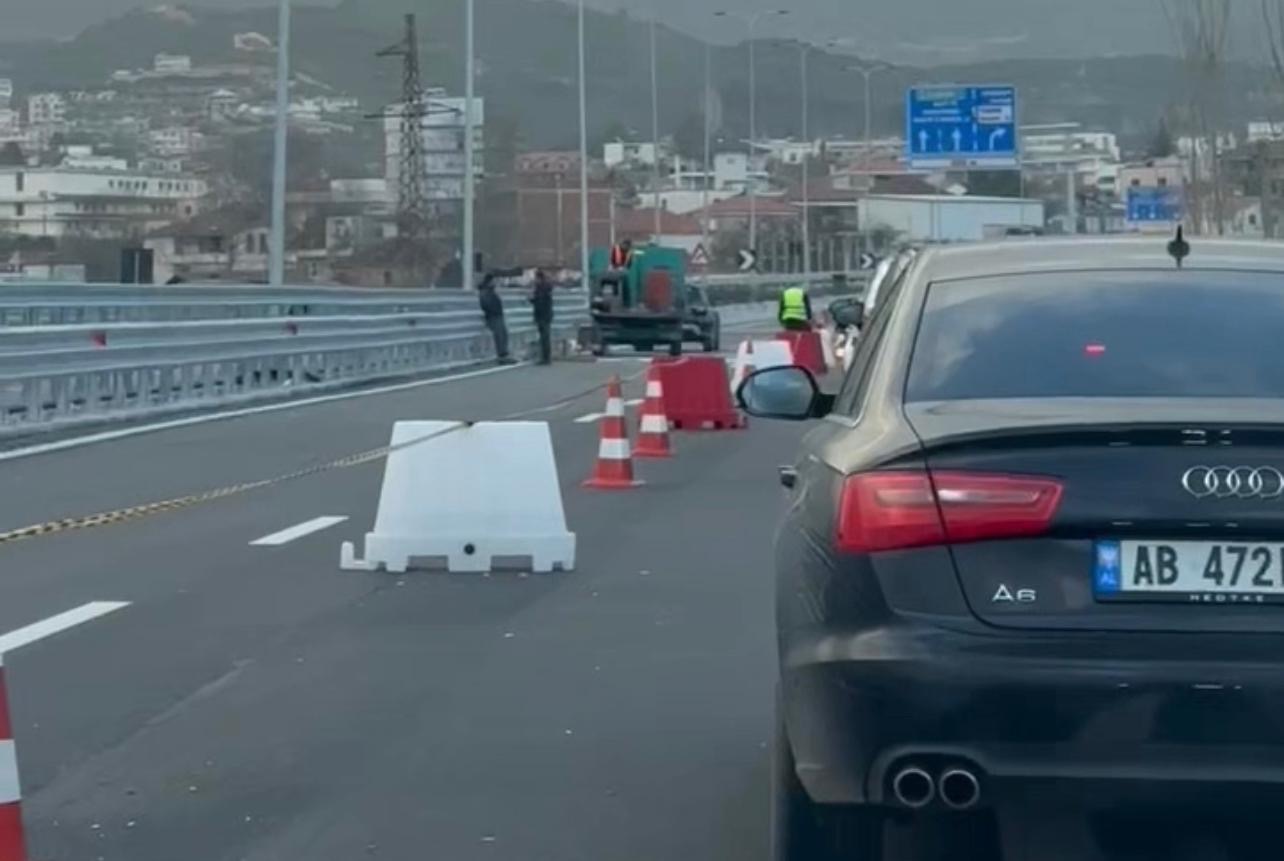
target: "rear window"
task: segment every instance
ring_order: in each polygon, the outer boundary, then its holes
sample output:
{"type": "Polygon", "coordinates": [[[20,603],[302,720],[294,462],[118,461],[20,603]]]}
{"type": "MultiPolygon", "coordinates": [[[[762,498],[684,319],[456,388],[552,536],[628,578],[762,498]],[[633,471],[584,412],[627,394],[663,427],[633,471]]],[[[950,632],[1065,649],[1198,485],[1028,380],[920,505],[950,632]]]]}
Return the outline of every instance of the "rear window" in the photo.
{"type": "Polygon", "coordinates": [[[905,400],[913,402],[982,399],[1069,397],[1284,397],[1284,276],[1265,273],[1172,272],[1076,273],[1035,274],[934,284],[929,290],[911,362],[905,400]]]}

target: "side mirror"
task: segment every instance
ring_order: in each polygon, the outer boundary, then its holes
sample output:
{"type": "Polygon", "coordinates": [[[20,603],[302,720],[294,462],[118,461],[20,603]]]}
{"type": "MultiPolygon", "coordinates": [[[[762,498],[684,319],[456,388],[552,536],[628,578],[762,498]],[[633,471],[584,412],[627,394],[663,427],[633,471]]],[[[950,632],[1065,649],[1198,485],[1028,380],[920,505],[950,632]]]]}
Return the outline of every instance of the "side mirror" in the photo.
{"type": "Polygon", "coordinates": [[[796,366],[782,366],[762,370],[748,376],[741,384],[737,391],[738,404],[750,415],[756,417],[800,421],[826,416],[832,409],[834,396],[822,394],[812,374],[804,368],[796,366]]]}
{"type": "Polygon", "coordinates": [[[702,306],[696,306],[691,309],[694,316],[707,316],[708,312],[708,309],[702,306]]]}

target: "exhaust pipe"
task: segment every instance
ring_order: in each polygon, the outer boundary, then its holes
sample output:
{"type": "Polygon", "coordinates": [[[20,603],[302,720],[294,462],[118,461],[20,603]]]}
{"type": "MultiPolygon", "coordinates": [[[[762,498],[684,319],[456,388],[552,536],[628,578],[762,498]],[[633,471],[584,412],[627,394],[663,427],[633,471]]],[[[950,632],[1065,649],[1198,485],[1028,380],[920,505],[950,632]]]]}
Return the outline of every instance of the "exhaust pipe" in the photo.
{"type": "Polygon", "coordinates": [[[942,799],[949,808],[960,811],[971,809],[979,802],[981,793],[979,781],[972,771],[962,768],[955,768],[946,771],[941,777],[939,785],[942,799]]]}
{"type": "Polygon", "coordinates": [[[935,785],[931,776],[921,768],[911,766],[902,769],[896,773],[892,783],[893,792],[897,801],[906,807],[913,809],[920,809],[931,803],[935,796],[935,785]]]}

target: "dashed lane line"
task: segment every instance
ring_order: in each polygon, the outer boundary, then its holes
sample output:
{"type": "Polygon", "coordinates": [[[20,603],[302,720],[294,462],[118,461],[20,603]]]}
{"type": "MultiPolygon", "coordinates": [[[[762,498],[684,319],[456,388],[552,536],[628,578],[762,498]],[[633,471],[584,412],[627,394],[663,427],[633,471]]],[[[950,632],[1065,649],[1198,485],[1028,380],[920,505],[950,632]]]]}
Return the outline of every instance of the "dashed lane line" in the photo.
{"type": "Polygon", "coordinates": [[[0,636],[0,657],[6,653],[129,606],[131,602],[113,601],[94,601],[15,630],[0,636]]]}
{"type": "MultiPolygon", "coordinates": [[[[23,527],[0,533],[0,546],[68,531],[89,529],[128,522],[163,513],[187,509],[202,504],[272,487],[319,474],[358,466],[384,459],[390,454],[472,426],[475,422],[461,421],[435,432],[399,444],[380,447],[300,469],[270,478],[227,486],[166,500],[83,516],[66,518],[23,527]]],[[[515,420],[558,411],[582,399],[603,391],[609,383],[603,383],[550,404],[501,416],[494,421],[515,420]]],[[[644,370],[624,378],[620,382],[631,382],[641,377],[644,370]]]]}
{"type": "Polygon", "coordinates": [[[580,424],[590,424],[598,421],[606,415],[602,413],[590,413],[574,419],[574,422],[580,424]]]}
{"type": "Polygon", "coordinates": [[[251,546],[280,546],[335,526],[348,520],[348,516],[321,516],[271,534],[250,542],[251,546]]]}

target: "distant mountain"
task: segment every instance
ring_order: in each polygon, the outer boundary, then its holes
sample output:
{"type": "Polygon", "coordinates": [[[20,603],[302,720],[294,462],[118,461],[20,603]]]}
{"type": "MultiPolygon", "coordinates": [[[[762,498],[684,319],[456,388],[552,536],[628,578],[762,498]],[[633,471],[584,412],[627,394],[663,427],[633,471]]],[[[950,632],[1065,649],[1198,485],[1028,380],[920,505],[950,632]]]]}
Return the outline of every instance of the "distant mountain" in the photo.
{"type": "MultiPolygon", "coordinates": [[[[799,37],[822,43],[836,37],[853,38],[862,50],[892,62],[914,65],[954,64],[1017,58],[1079,58],[1117,54],[1132,55],[1172,52],[1173,42],[1161,0],[871,0],[787,0],[764,4],[758,0],[646,0],[588,0],[589,7],[610,11],[633,9],[635,14],[654,12],[669,26],[686,33],[723,42],[740,41],[744,27],[713,15],[713,9],[743,11],[777,5],[794,10],[791,16],[775,20],[761,28],[764,36],[799,37]]],[[[72,37],[83,28],[147,5],[160,5],[153,0],[6,0],[4,32],[15,37],[72,37]]],[[[1260,9],[1256,0],[1233,0],[1235,19],[1230,48],[1240,60],[1255,61],[1262,57],[1259,35],[1260,9]]],[[[197,0],[192,6],[223,11],[274,4],[274,0],[197,0]]],[[[410,3],[387,0],[367,0],[360,5],[365,15],[400,11],[410,3]]],[[[458,0],[433,0],[414,4],[421,13],[442,14],[463,4],[458,0]]],[[[1193,0],[1166,0],[1172,6],[1181,6],[1193,0]]],[[[505,0],[512,7],[520,0],[505,0]]]]}
{"type": "MultiPolygon", "coordinates": [[[[876,75],[875,118],[878,133],[899,131],[904,87],[921,82],[1012,82],[1021,88],[1023,122],[1074,120],[1115,129],[1137,140],[1145,139],[1162,114],[1184,101],[1181,65],[1171,57],[1151,55],[1094,59],[995,60],[897,69],[876,75]]],[[[491,121],[516,124],[527,148],[571,147],[576,139],[575,8],[557,0],[477,0],[480,93],[488,99],[491,121]]],[[[20,91],[102,84],[114,69],[149,66],[156,52],[187,53],[199,64],[245,60],[233,50],[233,35],[247,30],[274,35],[276,14],[269,8],[181,11],[168,7],[162,11],[137,11],[90,26],[72,41],[0,43],[0,76],[13,77],[20,91]]],[[[402,12],[387,0],[344,0],[334,7],[300,6],[294,17],[294,60],[296,70],[360,98],[372,110],[397,98],[401,80],[396,61],[373,56],[399,39],[402,12]]],[[[649,57],[646,24],[622,12],[589,15],[590,114],[595,133],[650,128],[649,57]]],[[[662,128],[670,132],[699,125],[705,44],[690,36],[665,28],[660,35],[662,128]]],[[[799,46],[777,38],[758,45],[760,134],[797,135],[799,123],[799,46]]],[[[855,54],[817,51],[811,57],[814,133],[855,134],[860,130],[862,87],[846,68],[855,54]]],[[[407,0],[406,5],[418,9],[425,81],[460,91],[462,83],[462,2],[407,0]]],[[[716,85],[726,137],[740,140],[747,132],[747,53],[744,44],[718,46],[713,55],[716,85]]],[[[1246,65],[1229,68],[1225,114],[1237,122],[1278,108],[1279,100],[1267,96],[1265,75],[1246,65]]],[[[858,3],[867,13],[869,32],[886,15],[872,10],[893,4],[858,3]]],[[[1108,0],[1114,6],[1159,6],[1142,0],[1108,0]]],[[[988,3],[995,9],[1010,0],[969,0],[950,7],[988,3]]],[[[900,8],[920,6],[929,0],[897,0],[900,8]]],[[[1046,7],[1044,0],[1019,0],[1026,5],[1046,7]]],[[[963,13],[940,11],[949,22],[963,13]]],[[[807,0],[821,8],[831,0],[807,0]]]]}

